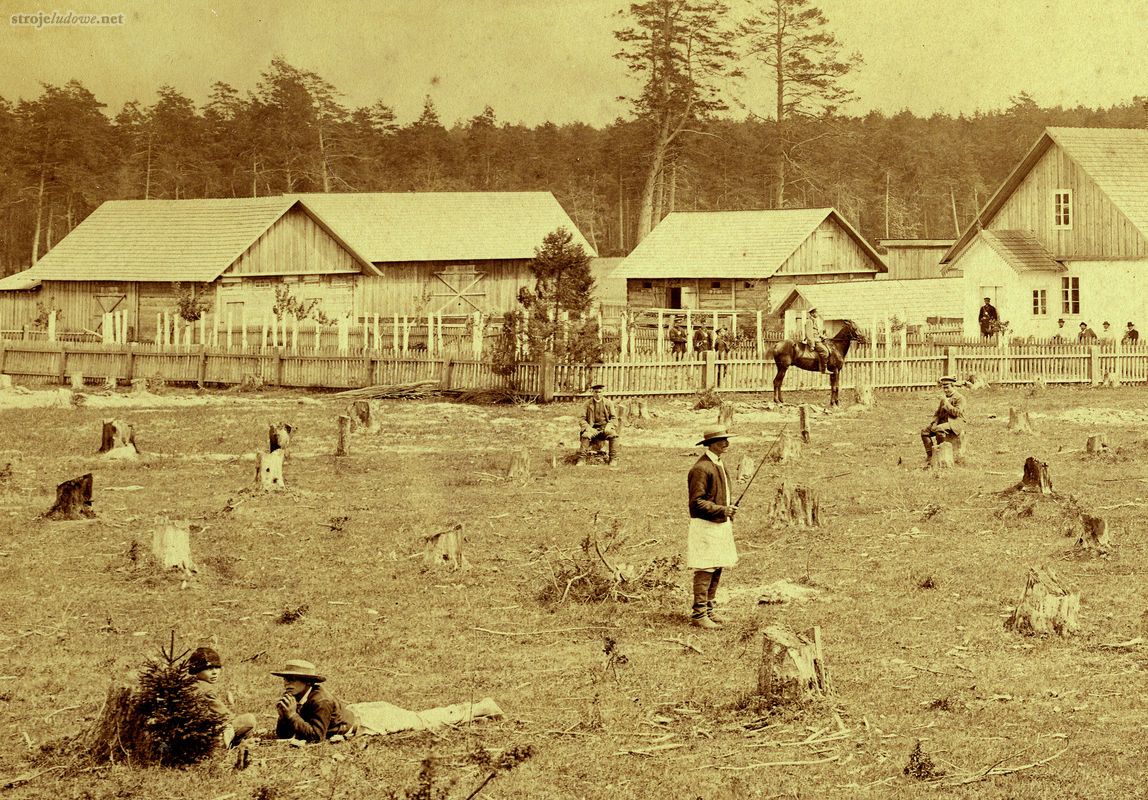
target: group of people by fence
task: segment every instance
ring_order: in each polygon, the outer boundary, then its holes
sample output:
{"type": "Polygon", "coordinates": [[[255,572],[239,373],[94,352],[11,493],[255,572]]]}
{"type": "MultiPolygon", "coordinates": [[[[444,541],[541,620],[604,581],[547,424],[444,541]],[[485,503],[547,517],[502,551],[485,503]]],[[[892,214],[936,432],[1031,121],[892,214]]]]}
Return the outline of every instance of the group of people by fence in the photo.
{"type": "Polygon", "coordinates": [[[727,352],[734,347],[737,337],[736,333],[721,325],[710,328],[701,325],[693,326],[692,342],[685,324],[685,317],[676,317],[667,331],[667,337],[671,346],[671,354],[680,357],[685,355],[691,345],[693,353],[700,353],[711,350],[721,353],[727,352]]]}
{"type": "MultiPolygon", "coordinates": [[[[1058,318],[1057,329],[1052,338],[1054,343],[1070,343],[1074,334],[1076,343],[1087,345],[1099,345],[1112,344],[1117,341],[1117,332],[1108,320],[1103,321],[1099,335],[1086,321],[1081,321],[1075,334],[1067,325],[1065,318],[1058,318]]],[[[1009,322],[1000,320],[999,313],[989,297],[985,297],[978,313],[978,320],[981,336],[986,338],[1007,332],[1009,322]]],[[[1128,321],[1119,339],[1120,345],[1135,346],[1139,344],[1139,333],[1133,321],[1128,321]]]]}

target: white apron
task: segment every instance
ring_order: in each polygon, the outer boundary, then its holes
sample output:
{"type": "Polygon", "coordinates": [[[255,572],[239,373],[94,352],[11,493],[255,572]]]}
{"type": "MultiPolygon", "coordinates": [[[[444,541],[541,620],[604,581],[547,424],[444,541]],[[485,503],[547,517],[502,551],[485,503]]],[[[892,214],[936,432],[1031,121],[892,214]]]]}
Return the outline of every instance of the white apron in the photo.
{"type": "Polygon", "coordinates": [[[717,523],[697,518],[691,518],[687,537],[686,560],[686,568],[693,570],[705,570],[722,567],[731,567],[737,564],[738,557],[734,540],[732,523],[728,521],[717,523]]]}

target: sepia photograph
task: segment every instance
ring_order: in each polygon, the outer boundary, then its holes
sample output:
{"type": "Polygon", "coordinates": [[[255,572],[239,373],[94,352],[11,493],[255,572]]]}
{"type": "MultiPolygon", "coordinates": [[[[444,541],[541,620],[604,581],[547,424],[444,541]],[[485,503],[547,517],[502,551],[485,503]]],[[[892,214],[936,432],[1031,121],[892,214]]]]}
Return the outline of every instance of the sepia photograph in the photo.
{"type": "Polygon", "coordinates": [[[1137,329],[1148,322],[1148,20],[1147,0],[565,0],[82,0],[64,5],[0,0],[0,791],[13,799],[394,800],[586,800],[953,797],[1010,800],[1142,797],[1148,741],[1138,695],[1148,664],[1148,605],[1135,577],[1148,569],[1141,514],[1148,505],[1148,353],[1137,329]]]}

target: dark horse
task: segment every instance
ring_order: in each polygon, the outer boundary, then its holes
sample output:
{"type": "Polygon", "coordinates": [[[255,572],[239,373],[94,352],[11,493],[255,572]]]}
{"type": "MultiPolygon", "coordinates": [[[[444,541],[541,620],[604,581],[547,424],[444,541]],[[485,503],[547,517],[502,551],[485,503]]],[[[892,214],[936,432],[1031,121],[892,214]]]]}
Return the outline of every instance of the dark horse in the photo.
{"type": "MultiPolygon", "coordinates": [[[[830,379],[830,406],[838,406],[838,399],[840,372],[843,367],[850,346],[853,340],[865,345],[867,339],[851,320],[843,320],[841,329],[830,339],[825,340],[829,353],[826,366],[830,379]]],[[[778,343],[773,352],[776,369],[776,375],[774,381],[774,401],[781,404],[781,387],[787,371],[791,366],[810,371],[819,372],[819,366],[816,354],[812,349],[788,339],[778,343]]]]}

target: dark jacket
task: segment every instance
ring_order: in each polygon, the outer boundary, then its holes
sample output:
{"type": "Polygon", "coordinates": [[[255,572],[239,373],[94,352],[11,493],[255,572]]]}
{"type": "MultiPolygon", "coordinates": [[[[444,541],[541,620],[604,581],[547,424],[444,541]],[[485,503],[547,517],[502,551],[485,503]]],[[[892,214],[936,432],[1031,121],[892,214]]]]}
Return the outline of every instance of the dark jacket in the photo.
{"type": "Polygon", "coordinates": [[[332,694],[324,689],[321,684],[315,684],[303,704],[290,716],[279,718],[276,725],[276,737],[280,739],[300,739],[310,742],[319,742],[338,734],[347,735],[353,732],[355,725],[354,713],[332,694]]]}
{"type": "Polygon", "coordinates": [[[966,399],[958,392],[954,391],[951,397],[946,396],[942,398],[932,421],[933,426],[948,424],[953,433],[960,435],[963,431],[966,418],[966,399]]]}
{"type": "MultiPolygon", "coordinates": [[[[697,518],[717,523],[725,522],[728,518],[724,510],[726,503],[722,502],[728,495],[722,476],[722,472],[708,455],[703,454],[688,472],[689,512],[691,518],[697,518]]],[[[734,501],[730,497],[729,504],[734,501]]]]}
{"type": "Polygon", "coordinates": [[[595,428],[601,429],[616,419],[616,411],[612,402],[604,397],[598,400],[592,398],[588,400],[584,410],[583,419],[589,425],[595,428]]]}

